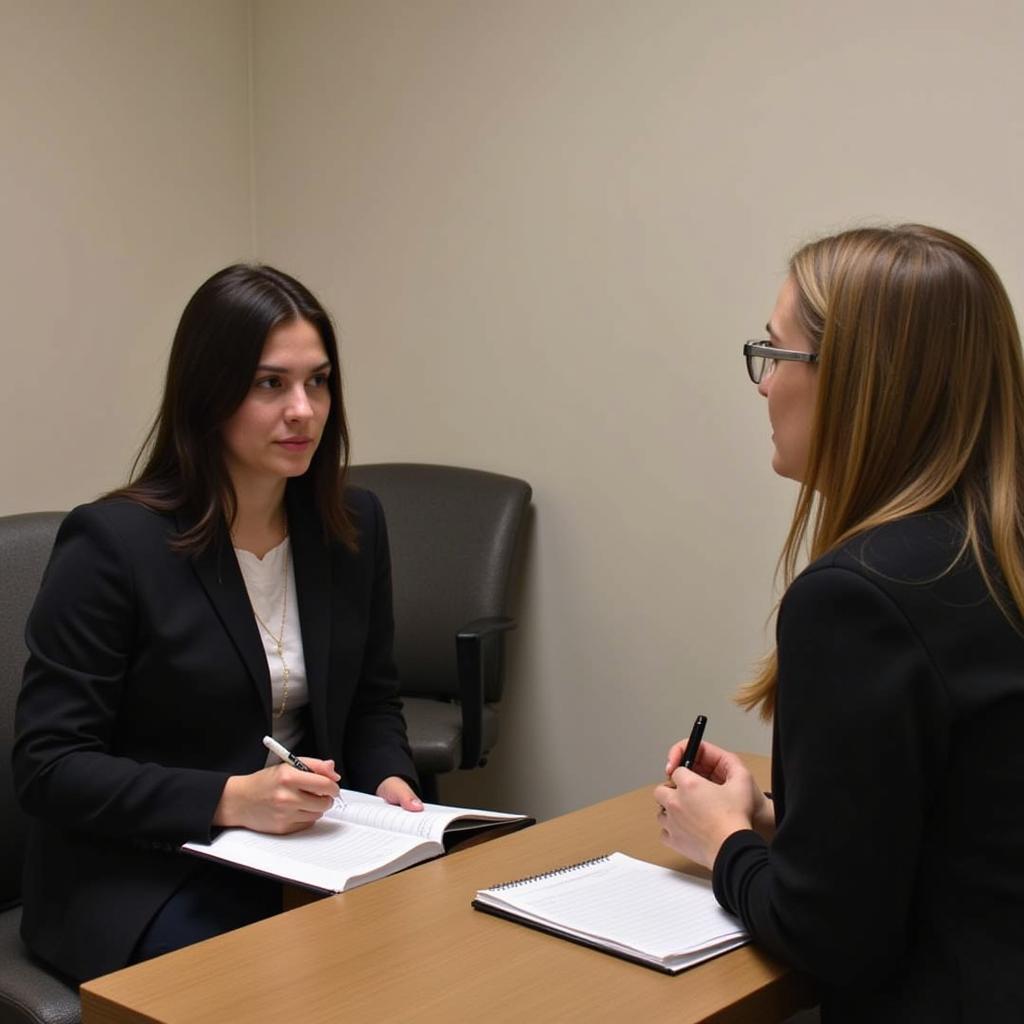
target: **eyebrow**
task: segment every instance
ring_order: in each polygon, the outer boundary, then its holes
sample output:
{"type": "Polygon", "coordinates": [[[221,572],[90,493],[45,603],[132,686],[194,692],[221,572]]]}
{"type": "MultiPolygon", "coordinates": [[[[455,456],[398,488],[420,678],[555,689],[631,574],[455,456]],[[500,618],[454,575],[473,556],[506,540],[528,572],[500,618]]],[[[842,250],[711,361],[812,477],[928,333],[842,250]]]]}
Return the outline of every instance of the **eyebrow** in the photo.
{"type": "MultiPolygon", "coordinates": [[[[287,367],[264,364],[259,364],[256,368],[256,372],[264,372],[282,374],[287,374],[291,372],[291,368],[287,367]]],[[[310,373],[316,373],[331,368],[330,360],[326,360],[307,371],[310,373]]]]}

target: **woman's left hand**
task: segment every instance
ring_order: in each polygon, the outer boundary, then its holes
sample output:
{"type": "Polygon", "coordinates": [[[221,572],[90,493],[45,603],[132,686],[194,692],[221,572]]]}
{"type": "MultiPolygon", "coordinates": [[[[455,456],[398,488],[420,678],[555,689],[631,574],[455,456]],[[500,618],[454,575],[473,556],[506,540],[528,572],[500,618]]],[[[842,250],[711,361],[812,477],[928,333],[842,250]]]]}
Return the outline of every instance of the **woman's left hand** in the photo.
{"type": "Polygon", "coordinates": [[[722,843],[734,832],[751,828],[757,809],[756,798],[761,795],[748,769],[738,756],[704,741],[692,770],[679,767],[672,772],[672,785],[666,784],[655,787],[654,796],[659,806],[658,820],[662,830],[662,839],[670,848],[711,869],[722,843]]]}
{"type": "Polygon", "coordinates": [[[391,804],[397,805],[408,811],[423,811],[423,804],[409,785],[404,779],[396,776],[391,776],[384,779],[378,786],[375,794],[391,804]]]}

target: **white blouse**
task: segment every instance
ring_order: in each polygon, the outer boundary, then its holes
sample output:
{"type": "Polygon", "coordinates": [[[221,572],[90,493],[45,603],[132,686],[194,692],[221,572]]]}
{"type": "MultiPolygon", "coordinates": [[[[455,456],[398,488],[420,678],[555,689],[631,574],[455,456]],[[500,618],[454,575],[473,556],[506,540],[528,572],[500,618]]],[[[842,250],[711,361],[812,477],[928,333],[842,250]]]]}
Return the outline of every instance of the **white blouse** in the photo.
{"type": "MultiPolygon", "coordinates": [[[[299,618],[294,568],[290,555],[290,541],[287,536],[278,546],[268,551],[262,559],[251,552],[235,548],[236,557],[243,577],[251,604],[257,616],[257,625],[267,659],[272,689],[272,736],[296,755],[304,752],[294,749],[303,737],[303,711],[308,703],[308,689],[299,618]],[[287,699],[284,692],[284,667],[277,645],[259,619],[277,636],[281,635],[282,614],[285,586],[287,586],[287,604],[283,634],[283,656],[289,671],[287,699]],[[284,713],[277,717],[284,701],[284,713]],[[284,574],[287,563],[287,580],[284,574]]],[[[268,753],[267,765],[278,763],[280,759],[268,753]]]]}

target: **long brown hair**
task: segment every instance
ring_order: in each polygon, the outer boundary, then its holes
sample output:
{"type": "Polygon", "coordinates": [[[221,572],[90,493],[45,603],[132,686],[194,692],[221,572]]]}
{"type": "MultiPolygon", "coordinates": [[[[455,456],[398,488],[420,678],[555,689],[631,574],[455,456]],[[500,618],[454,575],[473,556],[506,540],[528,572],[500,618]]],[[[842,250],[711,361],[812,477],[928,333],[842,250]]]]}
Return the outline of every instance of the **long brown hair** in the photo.
{"type": "MultiPolygon", "coordinates": [[[[852,230],[805,245],[790,259],[790,272],[797,289],[797,317],[819,356],[817,395],[807,467],[779,564],[786,587],[793,580],[804,547],[813,561],[864,530],[923,511],[954,492],[965,521],[964,550],[969,547],[997,604],[1018,628],[1024,611],[1024,373],[1018,329],[1009,298],[994,269],[976,249],[950,233],[920,225],[852,230]]],[[[778,665],[774,651],[763,660],[758,675],[739,692],[737,702],[769,719],[774,712],[778,665]]]]}
{"type": "Polygon", "coordinates": [[[175,548],[195,554],[211,545],[225,525],[232,523],[238,503],[224,459],[220,431],[248,394],[267,337],[274,328],[301,318],[316,327],[332,368],[327,380],[331,401],[329,414],[310,466],[303,477],[327,535],[355,548],[355,530],[342,498],[348,463],[349,435],[342,398],[340,367],[335,333],[329,315],[308,289],[289,275],[266,265],[236,264],[219,271],[202,284],[186,305],[172,343],[161,407],[133,464],[129,485],[107,496],[127,498],[160,512],[184,512],[193,524],[175,540],[175,548]]]}

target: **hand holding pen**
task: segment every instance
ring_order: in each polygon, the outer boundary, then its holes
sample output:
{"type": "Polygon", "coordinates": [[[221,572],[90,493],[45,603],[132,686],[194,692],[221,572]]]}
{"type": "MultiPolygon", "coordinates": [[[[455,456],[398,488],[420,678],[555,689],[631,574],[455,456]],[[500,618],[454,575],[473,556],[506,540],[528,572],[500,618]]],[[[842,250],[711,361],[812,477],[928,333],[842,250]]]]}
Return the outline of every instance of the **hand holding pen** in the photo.
{"type": "Polygon", "coordinates": [[[305,772],[312,772],[312,769],[300,760],[291,752],[280,743],[270,736],[264,735],[262,742],[266,749],[277,756],[280,760],[289,764],[298,770],[305,772]]]}
{"type": "MultiPolygon", "coordinates": [[[[388,776],[378,785],[376,795],[390,804],[399,806],[408,811],[417,812],[424,810],[424,805],[418,796],[412,789],[406,780],[396,776],[388,776]]],[[[263,745],[282,760],[301,771],[308,772],[313,771],[309,767],[281,744],[269,736],[264,736],[263,745]]],[[[335,799],[336,805],[342,809],[346,806],[344,799],[339,794],[335,799]]],[[[334,761],[324,762],[331,765],[333,777],[337,782],[338,776],[333,769],[334,761]]]]}
{"type": "Polygon", "coordinates": [[[710,869],[724,839],[733,832],[750,827],[749,803],[734,786],[729,786],[729,764],[734,760],[744,773],[745,768],[737,757],[709,744],[710,750],[702,751],[704,733],[707,723],[706,715],[697,715],[687,741],[675,743],[669,752],[666,765],[667,781],[654,791],[663,843],[710,869]],[[725,773],[719,773],[718,768],[726,768],[725,773]]]}
{"type": "Polygon", "coordinates": [[[774,805],[758,787],[749,769],[739,756],[702,740],[707,718],[698,715],[688,741],[675,743],[669,752],[666,765],[668,781],[654,790],[663,842],[684,855],[710,868],[724,840],[735,831],[754,828],[769,840],[774,829],[774,805]]]}
{"type": "Polygon", "coordinates": [[[332,807],[339,791],[337,784],[340,778],[332,762],[308,757],[301,762],[282,747],[287,765],[273,765],[247,775],[233,775],[227,779],[213,817],[213,825],[243,827],[266,833],[283,834],[307,828],[332,807]]]}
{"type": "MultiPolygon", "coordinates": [[[[265,748],[287,764],[300,771],[308,773],[315,773],[313,769],[271,736],[265,735],[262,741],[265,748]]],[[[313,762],[328,766],[331,770],[325,776],[336,782],[340,781],[340,777],[335,768],[335,763],[332,759],[325,762],[313,762]]],[[[346,807],[345,802],[340,793],[334,797],[335,805],[341,808],[346,807]]]]}
{"type": "Polygon", "coordinates": [[[673,773],[679,766],[692,770],[693,766],[697,759],[708,719],[703,715],[697,715],[688,740],[685,745],[677,743],[670,749],[666,765],[665,772],[668,779],[667,785],[674,785],[671,779],[673,773]]]}

